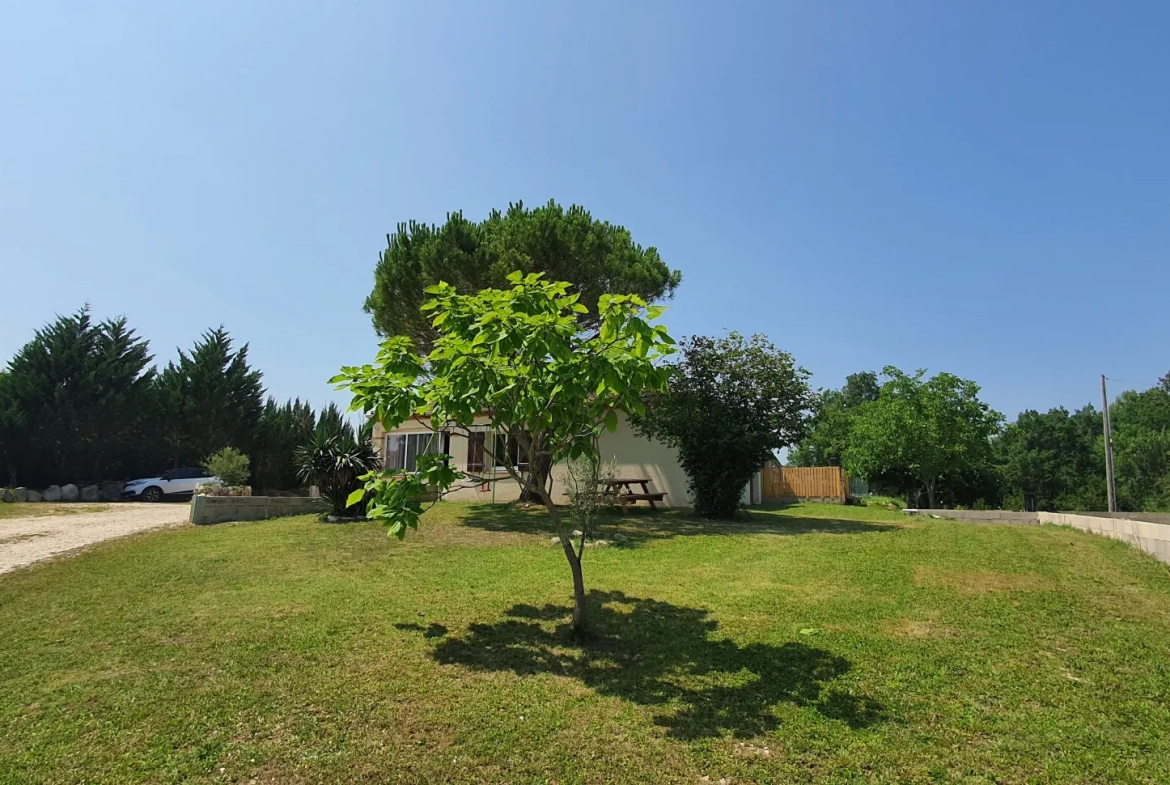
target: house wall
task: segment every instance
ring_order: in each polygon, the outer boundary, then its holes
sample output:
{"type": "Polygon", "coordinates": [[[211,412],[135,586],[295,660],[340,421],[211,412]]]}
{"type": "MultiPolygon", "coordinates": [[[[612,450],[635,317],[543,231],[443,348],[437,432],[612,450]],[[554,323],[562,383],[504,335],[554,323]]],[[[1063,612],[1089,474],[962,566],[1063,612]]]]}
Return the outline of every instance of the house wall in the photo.
{"type": "MultiPolygon", "coordinates": [[[[616,460],[615,473],[617,477],[649,479],[648,491],[665,493],[664,505],[674,507],[686,507],[691,505],[686,475],[679,464],[676,451],[656,441],[638,436],[623,415],[615,432],[604,431],[599,440],[599,450],[602,462],[607,466],[616,460]]],[[[458,501],[507,502],[519,498],[519,485],[504,472],[485,474],[500,479],[496,482],[483,484],[465,483],[446,495],[446,499],[458,501]]],[[[467,440],[463,436],[451,434],[450,452],[454,468],[461,472],[466,470],[467,440]]],[[[567,467],[559,462],[553,469],[553,498],[558,503],[567,503],[566,484],[567,467]]],[[[429,431],[428,423],[411,420],[389,431],[395,434],[429,431]]],[[[376,423],[372,436],[379,454],[385,457],[385,436],[389,432],[376,423]]],[[[482,417],[475,420],[475,425],[488,426],[488,418],[482,417]]],[[[744,490],[746,504],[752,497],[750,486],[744,490]]]]}

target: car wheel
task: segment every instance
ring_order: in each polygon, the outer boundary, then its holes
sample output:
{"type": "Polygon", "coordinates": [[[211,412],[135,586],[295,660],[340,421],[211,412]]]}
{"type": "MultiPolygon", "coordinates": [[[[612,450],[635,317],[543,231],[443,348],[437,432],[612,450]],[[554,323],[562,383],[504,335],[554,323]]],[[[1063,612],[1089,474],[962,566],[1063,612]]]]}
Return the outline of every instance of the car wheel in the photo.
{"type": "Polygon", "coordinates": [[[149,487],[142,492],[140,498],[146,502],[158,502],[162,500],[163,494],[160,488],[156,487],[149,487]]]}

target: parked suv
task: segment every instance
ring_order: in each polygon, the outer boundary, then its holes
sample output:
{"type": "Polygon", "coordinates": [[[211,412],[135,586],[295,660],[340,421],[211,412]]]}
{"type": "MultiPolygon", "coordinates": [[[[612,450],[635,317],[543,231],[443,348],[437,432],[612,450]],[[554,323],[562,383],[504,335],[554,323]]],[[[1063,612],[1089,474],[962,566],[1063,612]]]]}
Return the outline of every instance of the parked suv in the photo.
{"type": "Polygon", "coordinates": [[[218,482],[218,478],[211,476],[205,468],[176,468],[157,477],[133,480],[124,486],[122,496],[123,500],[136,500],[150,502],[157,502],[167,498],[190,499],[201,484],[218,482]]]}

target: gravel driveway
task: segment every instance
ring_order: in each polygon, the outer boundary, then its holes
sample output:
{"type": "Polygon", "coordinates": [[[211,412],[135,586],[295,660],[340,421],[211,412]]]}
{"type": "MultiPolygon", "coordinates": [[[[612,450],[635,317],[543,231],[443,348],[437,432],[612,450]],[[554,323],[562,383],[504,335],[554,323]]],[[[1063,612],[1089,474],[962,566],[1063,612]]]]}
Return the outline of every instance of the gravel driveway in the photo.
{"type": "Polygon", "coordinates": [[[172,504],[121,503],[110,505],[109,509],[100,512],[70,513],[33,517],[0,518],[0,574],[65,552],[75,550],[105,540],[157,528],[186,524],[189,514],[189,504],[172,504]]]}

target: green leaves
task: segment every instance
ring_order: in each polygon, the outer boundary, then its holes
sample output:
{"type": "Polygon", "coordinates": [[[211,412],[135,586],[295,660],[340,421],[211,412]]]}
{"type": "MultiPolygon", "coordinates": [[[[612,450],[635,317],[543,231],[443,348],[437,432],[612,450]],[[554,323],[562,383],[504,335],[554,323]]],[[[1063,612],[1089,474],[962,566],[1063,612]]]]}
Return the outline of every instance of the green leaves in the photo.
{"type": "Polygon", "coordinates": [[[929,378],[920,370],[911,375],[891,366],[882,371],[887,380],[881,385],[877,398],[857,405],[850,418],[849,435],[843,454],[844,464],[849,471],[865,478],[899,477],[910,486],[907,490],[913,494],[925,489],[931,506],[939,502],[936,496],[944,477],[955,478],[991,470],[991,438],[998,430],[1002,417],[978,399],[979,387],[972,382],[944,372],[929,378]]]}
{"type": "Polygon", "coordinates": [[[347,498],[345,506],[348,508],[354,506],[364,499],[367,490],[364,486],[353,491],[347,498]]]}
{"type": "MultiPolygon", "coordinates": [[[[600,334],[583,332],[577,317],[583,312],[578,293],[568,294],[569,283],[547,281],[542,274],[516,271],[506,276],[510,289],[486,289],[469,296],[444,283],[427,288],[436,334],[431,351],[422,357],[408,338],[385,340],[374,365],[343,368],[336,381],[353,395],[353,404],[391,429],[415,415],[429,418],[434,428],[459,432],[477,424],[481,411],[491,412],[493,430],[524,435],[524,449],[537,451],[551,462],[595,452],[594,438],[604,428],[617,429],[619,411],[644,411],[641,395],[664,388],[668,374],[655,363],[675,350],[666,329],[650,323],[645,301],[634,295],[603,295],[598,299],[603,318],[600,334]]],[[[416,473],[400,476],[371,478],[366,485],[370,516],[386,522],[390,535],[399,538],[416,525],[423,508],[418,499],[445,492],[463,477],[440,455],[420,455],[416,473]]]]}
{"type": "MultiPolygon", "coordinates": [[[[791,356],[771,345],[763,336],[744,337],[735,332],[720,338],[697,336],[682,343],[682,361],[674,365],[655,368],[656,382],[670,385],[666,394],[651,394],[644,409],[640,399],[626,401],[636,429],[677,449],[683,468],[688,474],[697,512],[707,517],[728,518],[735,516],[743,488],[775,450],[792,444],[802,433],[811,400],[806,371],[796,366],[791,356]]],[[[673,341],[640,318],[629,322],[628,328],[635,336],[635,356],[645,347],[663,355],[673,350],[673,341]]]]}

